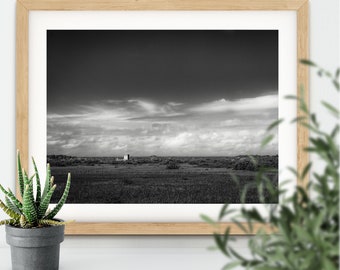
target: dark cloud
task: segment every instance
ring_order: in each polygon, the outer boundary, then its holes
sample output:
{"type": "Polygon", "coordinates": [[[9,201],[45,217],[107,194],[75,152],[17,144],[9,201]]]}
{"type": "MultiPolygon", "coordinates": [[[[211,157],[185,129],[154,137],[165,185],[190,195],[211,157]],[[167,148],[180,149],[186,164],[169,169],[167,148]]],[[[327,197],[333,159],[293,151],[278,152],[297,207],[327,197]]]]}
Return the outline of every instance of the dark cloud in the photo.
{"type": "Polygon", "coordinates": [[[217,100],[221,98],[232,99],[257,96],[266,94],[270,91],[277,91],[278,81],[278,30],[239,30],[235,31],[227,30],[47,30],[47,74],[48,112],[68,111],[75,104],[86,104],[93,101],[113,99],[114,100],[144,99],[164,103],[168,102],[187,103],[201,103],[207,100],[217,100]]]}

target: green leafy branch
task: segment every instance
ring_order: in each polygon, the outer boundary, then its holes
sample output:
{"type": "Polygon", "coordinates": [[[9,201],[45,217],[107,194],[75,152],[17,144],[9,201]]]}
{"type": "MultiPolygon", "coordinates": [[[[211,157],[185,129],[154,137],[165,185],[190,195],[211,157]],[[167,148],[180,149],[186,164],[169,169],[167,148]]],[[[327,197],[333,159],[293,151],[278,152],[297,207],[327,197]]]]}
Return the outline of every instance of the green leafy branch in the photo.
{"type": "MultiPolygon", "coordinates": [[[[297,100],[301,115],[291,121],[303,126],[310,131],[309,146],[303,150],[309,153],[313,153],[324,167],[321,172],[315,172],[311,162],[299,171],[292,168],[288,168],[300,182],[310,175],[311,179],[305,188],[297,186],[293,194],[288,196],[278,204],[273,204],[268,207],[268,211],[264,214],[255,209],[242,207],[240,211],[230,210],[228,204],[224,205],[220,212],[217,221],[203,214],[202,219],[218,228],[220,223],[228,217],[244,234],[255,234],[248,242],[250,256],[245,256],[233,248],[231,242],[236,239],[230,234],[230,230],[228,226],[223,233],[215,233],[214,237],[217,248],[231,260],[223,269],[232,269],[240,266],[246,269],[263,270],[269,269],[300,270],[318,269],[335,270],[339,268],[339,143],[339,126],[340,114],[339,109],[324,101],[320,101],[330,114],[334,122],[334,126],[330,132],[322,130],[316,114],[310,111],[304,98],[303,88],[299,97],[290,96],[286,98],[297,100]],[[275,233],[269,234],[263,229],[255,230],[254,223],[266,224],[275,233]]],[[[340,69],[332,73],[307,60],[303,60],[300,62],[316,69],[319,76],[329,78],[338,93],[340,69]]],[[[283,122],[280,118],[268,127],[268,132],[283,122]]],[[[262,146],[267,145],[274,137],[270,133],[262,142],[262,146]]],[[[279,187],[278,194],[286,194],[284,187],[286,180],[283,185],[279,187]]],[[[259,172],[258,178],[263,179],[259,172]]]]}

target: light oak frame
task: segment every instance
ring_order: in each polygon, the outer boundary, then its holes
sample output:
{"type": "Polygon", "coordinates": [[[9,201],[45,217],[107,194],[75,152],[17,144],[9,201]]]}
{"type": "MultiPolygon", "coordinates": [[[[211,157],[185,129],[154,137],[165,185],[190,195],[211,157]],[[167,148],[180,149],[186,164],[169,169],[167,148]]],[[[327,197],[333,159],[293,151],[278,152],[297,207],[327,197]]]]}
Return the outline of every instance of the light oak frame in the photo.
{"type": "MultiPolygon", "coordinates": [[[[297,17],[297,90],[303,84],[305,91],[305,99],[308,100],[308,67],[298,63],[298,59],[307,59],[309,50],[308,41],[308,19],[309,9],[308,0],[138,0],[25,0],[17,0],[16,13],[16,125],[16,148],[20,149],[23,167],[28,168],[28,138],[29,134],[28,125],[28,63],[29,59],[28,50],[28,26],[29,12],[35,10],[58,10],[62,11],[73,10],[79,11],[84,10],[197,10],[201,11],[214,10],[239,10],[296,11],[297,17]]],[[[215,229],[210,225],[202,222],[182,223],[116,223],[112,222],[102,223],[91,222],[81,223],[75,222],[66,226],[65,234],[74,235],[211,235],[215,229]]],[[[308,143],[308,130],[297,126],[297,168],[303,168],[308,162],[308,154],[302,150],[308,143]]],[[[234,223],[222,223],[221,230],[229,226],[232,234],[245,234],[234,223]]],[[[255,224],[255,231],[261,225],[255,224]]],[[[306,186],[306,181],[300,185],[306,186]]],[[[299,90],[295,94],[300,95],[299,90]]]]}

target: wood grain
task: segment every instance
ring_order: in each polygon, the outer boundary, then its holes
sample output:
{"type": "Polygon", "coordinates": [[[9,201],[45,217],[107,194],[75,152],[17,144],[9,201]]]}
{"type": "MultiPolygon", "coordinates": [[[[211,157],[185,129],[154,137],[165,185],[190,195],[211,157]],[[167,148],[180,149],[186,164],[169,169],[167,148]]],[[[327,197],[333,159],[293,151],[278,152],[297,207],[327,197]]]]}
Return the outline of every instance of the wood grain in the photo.
{"type": "MultiPolygon", "coordinates": [[[[178,0],[76,0],[17,0],[17,8],[16,59],[16,144],[21,153],[23,167],[28,168],[28,139],[29,133],[28,124],[28,16],[30,10],[204,10],[293,10],[297,12],[297,59],[308,58],[308,0],[302,0],[222,0],[192,0],[188,1],[178,0]]],[[[195,223],[106,223],[89,222],[85,223],[71,223],[66,226],[66,234],[71,235],[211,235],[215,230],[211,225],[199,222],[195,223]]],[[[298,126],[297,134],[298,164],[299,169],[303,168],[308,162],[308,154],[302,150],[308,143],[308,131],[298,126]]],[[[305,96],[308,101],[308,67],[298,64],[297,81],[299,86],[304,84],[305,96]]],[[[222,223],[219,233],[227,227],[231,227],[231,233],[238,235],[246,234],[233,223],[222,223]]],[[[261,224],[256,224],[254,229],[264,228],[261,224]]],[[[267,225],[265,231],[272,232],[267,225]]],[[[302,185],[307,185],[307,179],[302,185]]],[[[19,193],[17,184],[17,194],[19,193]]]]}
{"type": "MultiPolygon", "coordinates": [[[[297,63],[297,96],[301,97],[300,89],[303,88],[303,97],[308,105],[309,103],[309,69],[307,65],[300,64],[299,61],[302,59],[309,59],[309,29],[308,25],[309,15],[309,9],[308,2],[305,2],[299,9],[297,12],[297,63]]],[[[308,164],[309,160],[309,153],[303,150],[308,146],[309,142],[309,134],[308,129],[300,125],[297,125],[297,167],[301,171],[308,164]]],[[[309,175],[307,175],[303,181],[297,183],[302,187],[306,187],[309,179],[309,175]]],[[[304,114],[297,108],[298,113],[297,114],[298,117],[304,114]]]]}
{"type": "MultiPolygon", "coordinates": [[[[18,1],[16,8],[16,145],[17,149],[20,149],[22,164],[24,168],[28,168],[28,132],[28,62],[28,10],[18,1]]],[[[16,185],[16,193],[20,198],[19,186],[20,185],[16,185]]]]}
{"type": "Polygon", "coordinates": [[[297,10],[306,0],[110,0],[33,0],[19,0],[30,10],[297,10]]]}
{"type": "MultiPolygon", "coordinates": [[[[215,232],[219,233],[223,233],[227,227],[230,227],[232,235],[241,235],[246,233],[232,223],[221,223],[218,228],[206,223],[190,222],[192,223],[70,223],[65,226],[65,235],[210,235],[215,232]]],[[[261,228],[267,233],[272,233],[273,231],[269,226],[265,226],[261,224],[254,224],[254,233],[261,228]]]]}

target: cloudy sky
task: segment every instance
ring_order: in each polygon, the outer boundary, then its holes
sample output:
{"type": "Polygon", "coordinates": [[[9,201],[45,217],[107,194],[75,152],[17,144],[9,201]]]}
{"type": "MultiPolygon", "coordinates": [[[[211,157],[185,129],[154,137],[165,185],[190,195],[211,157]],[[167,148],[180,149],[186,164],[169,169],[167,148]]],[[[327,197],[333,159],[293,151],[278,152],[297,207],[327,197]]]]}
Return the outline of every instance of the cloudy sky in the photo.
{"type": "Polygon", "coordinates": [[[121,30],[104,31],[82,30],[49,30],[47,34],[47,148],[48,154],[60,154],[84,156],[121,156],[126,153],[136,156],[160,155],[165,156],[212,156],[250,154],[277,154],[278,148],[276,140],[266,150],[260,150],[259,146],[267,126],[277,118],[278,68],[278,32],[273,30],[231,31],[165,30],[161,31],[121,30]]]}

